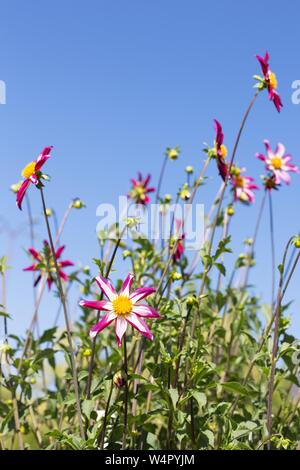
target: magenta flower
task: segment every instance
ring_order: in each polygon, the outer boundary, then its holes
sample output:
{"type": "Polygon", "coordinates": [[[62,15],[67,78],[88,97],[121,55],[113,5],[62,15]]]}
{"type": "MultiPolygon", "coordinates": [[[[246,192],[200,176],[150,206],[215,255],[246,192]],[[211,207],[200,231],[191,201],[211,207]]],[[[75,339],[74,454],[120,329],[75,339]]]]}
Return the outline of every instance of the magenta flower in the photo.
{"type": "Polygon", "coordinates": [[[227,149],[225,145],[223,144],[224,138],[222,127],[218,120],[214,119],[216,135],[215,142],[215,149],[217,160],[217,164],[220,176],[222,177],[223,181],[225,181],[227,177],[228,173],[228,166],[226,162],[225,163],[225,159],[227,155],[227,149]]]}
{"type": "MultiPolygon", "coordinates": [[[[53,275],[56,271],[54,262],[50,247],[47,241],[45,239],[44,243],[44,247],[42,251],[38,252],[33,248],[29,248],[28,251],[35,261],[34,263],[28,267],[23,269],[23,271],[32,271],[40,273],[34,284],[35,287],[40,281],[43,274],[47,276],[47,282],[49,290],[50,290],[55,279],[53,275]]],[[[65,272],[61,268],[69,267],[74,265],[71,261],[67,260],[63,261],[59,260],[66,246],[60,246],[56,251],[56,259],[58,264],[59,270],[59,275],[62,280],[67,282],[69,278],[65,272]]]]}
{"type": "Polygon", "coordinates": [[[130,292],[134,276],[130,273],[123,282],[119,295],[108,280],[99,275],[96,279],[97,284],[108,299],[109,300],[92,301],[82,300],[78,303],[81,307],[102,310],[107,312],[98,323],[93,326],[90,331],[90,336],[93,338],[111,323],[115,320],[115,330],[118,347],[120,348],[122,340],[127,328],[128,323],[131,325],[147,338],[152,340],[153,336],[146,323],[143,318],[159,318],[160,316],[155,309],[148,305],[138,304],[141,300],[153,293],[155,289],[147,287],[138,288],[130,294],[130,292]]]}
{"type": "Polygon", "coordinates": [[[298,167],[288,162],[290,162],[292,158],[291,155],[285,153],[285,149],[284,144],[278,143],[274,153],[272,150],[269,141],[265,139],[264,143],[266,148],[266,155],[258,153],[255,156],[265,163],[265,166],[268,171],[275,175],[275,185],[280,184],[281,180],[288,184],[290,183],[291,179],[289,172],[299,172],[298,167]]]}
{"type": "Polygon", "coordinates": [[[184,245],[185,233],[182,233],[180,237],[179,234],[181,230],[182,222],[178,219],[177,218],[175,222],[176,224],[176,240],[173,241],[176,243],[176,247],[175,251],[173,255],[173,260],[174,262],[178,262],[180,260],[184,253],[184,245]]]}
{"type": "Polygon", "coordinates": [[[128,195],[129,198],[133,200],[136,204],[141,204],[145,205],[149,203],[150,199],[148,195],[147,194],[155,191],[154,187],[148,187],[151,177],[150,173],[144,180],[141,173],[139,171],[138,175],[138,179],[137,180],[133,178],[132,177],[131,181],[133,185],[128,195]]]}
{"type": "Polygon", "coordinates": [[[274,104],[278,112],[280,112],[282,106],[282,102],[280,96],[276,90],[277,88],[277,80],[275,74],[270,70],[269,63],[269,55],[267,51],[264,57],[257,55],[256,56],[261,66],[262,72],[264,76],[264,82],[262,88],[267,88],[269,93],[269,98],[274,104]]]}
{"type": "Polygon", "coordinates": [[[233,167],[231,175],[231,182],[234,195],[234,201],[239,200],[244,203],[250,203],[254,202],[255,198],[253,190],[260,189],[253,183],[254,179],[250,177],[240,175],[246,170],[244,168],[240,169],[233,167]]]}
{"type": "Polygon", "coordinates": [[[49,146],[44,148],[44,149],[38,157],[36,161],[31,162],[23,169],[22,173],[22,177],[25,178],[17,193],[16,198],[16,203],[18,208],[22,211],[22,202],[30,183],[34,184],[36,187],[40,182],[40,171],[42,167],[45,163],[50,157],[50,153],[53,147],[49,146]]]}

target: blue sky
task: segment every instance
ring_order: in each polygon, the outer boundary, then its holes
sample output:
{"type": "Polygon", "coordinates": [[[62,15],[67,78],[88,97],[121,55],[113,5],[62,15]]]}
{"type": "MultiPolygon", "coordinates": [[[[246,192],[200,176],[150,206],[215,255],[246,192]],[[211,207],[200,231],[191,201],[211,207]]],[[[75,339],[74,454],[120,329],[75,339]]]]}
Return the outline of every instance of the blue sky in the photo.
{"type": "MultiPolygon", "coordinates": [[[[224,0],[213,2],[156,0],[104,1],[100,0],[39,2],[31,0],[24,2],[10,0],[1,3],[0,54],[0,79],[5,81],[7,88],[7,105],[0,105],[1,140],[0,212],[4,218],[6,230],[0,233],[1,254],[6,254],[9,249],[12,256],[8,282],[8,309],[14,318],[9,327],[20,333],[24,330],[32,313],[31,276],[21,268],[29,263],[23,249],[28,245],[28,232],[23,232],[13,241],[11,230],[17,231],[26,222],[26,214],[17,211],[9,186],[20,179],[20,170],[47,145],[54,145],[54,157],[46,168],[53,178],[46,191],[48,206],[55,207],[60,218],[71,197],[80,196],[88,205],[84,211],[74,213],[64,235],[68,257],[87,265],[99,253],[95,237],[96,207],[102,202],[116,202],[118,195],[127,193],[130,178],[138,170],[152,173],[155,186],[165,147],[180,145],[182,152],[180,161],[169,165],[163,191],[174,194],[183,178],[183,168],[191,164],[199,171],[203,161],[203,142],[213,142],[212,118],[217,117],[223,124],[227,147],[231,149],[244,111],[253,94],[252,74],[260,72],[254,54],[270,50],[272,68],[276,71],[284,106],[279,116],[265,93],[259,97],[247,124],[237,155],[237,162],[258,180],[263,166],[253,157],[257,151],[263,151],[263,139],[268,138],[273,145],[281,140],[300,167],[299,121],[300,107],[291,103],[292,82],[300,78],[298,2],[290,1],[285,3],[262,1],[255,5],[249,1],[224,0]]],[[[294,175],[291,188],[283,187],[274,197],[276,245],[278,260],[287,239],[299,230],[299,175],[294,175]]],[[[257,247],[259,262],[252,279],[259,293],[269,300],[270,270],[270,246],[266,211],[257,247]]],[[[252,235],[262,191],[259,192],[255,208],[240,207],[232,225],[235,236],[234,246],[238,253],[245,238],[252,235]]],[[[198,193],[198,201],[209,206],[220,181],[212,164],[207,187],[198,193]]],[[[46,236],[42,221],[38,193],[33,189],[30,193],[33,209],[40,222],[36,230],[38,242],[46,236]]],[[[42,306],[43,325],[52,324],[56,300],[47,295],[42,306]]],[[[294,332],[298,333],[300,325],[299,300],[292,306],[294,332]]],[[[299,276],[297,272],[289,293],[288,298],[297,298],[299,276]]]]}

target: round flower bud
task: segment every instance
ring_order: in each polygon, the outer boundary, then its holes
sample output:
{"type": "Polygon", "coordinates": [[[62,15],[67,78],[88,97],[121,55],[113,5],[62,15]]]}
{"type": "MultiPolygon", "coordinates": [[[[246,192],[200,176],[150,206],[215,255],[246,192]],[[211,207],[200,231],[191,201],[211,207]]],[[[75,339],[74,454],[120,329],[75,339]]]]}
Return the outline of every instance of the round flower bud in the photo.
{"type": "Polygon", "coordinates": [[[231,205],[232,206],[228,206],[227,209],[227,215],[230,216],[230,217],[234,215],[235,213],[234,207],[231,205]]]}
{"type": "Polygon", "coordinates": [[[297,248],[299,249],[300,247],[300,235],[296,236],[295,236],[293,240],[293,245],[297,248]]]}
{"type": "Polygon", "coordinates": [[[14,184],[13,183],[10,187],[10,189],[13,193],[17,193],[19,190],[22,184],[22,181],[19,182],[14,184]]]}
{"type": "Polygon", "coordinates": [[[85,357],[90,357],[92,354],[92,349],[88,348],[87,348],[85,349],[84,349],[82,354],[84,358],[85,357]]]}
{"type": "Polygon", "coordinates": [[[10,345],[6,343],[2,343],[0,346],[0,352],[3,352],[5,354],[9,353],[11,350],[12,349],[10,345]]]}
{"type": "Polygon", "coordinates": [[[79,209],[83,208],[84,206],[85,208],[85,205],[83,201],[78,198],[75,198],[72,203],[72,208],[79,209]]]}
{"type": "Polygon", "coordinates": [[[126,258],[131,256],[131,252],[128,250],[124,250],[122,254],[124,260],[125,258],[126,260],[126,258]]]}
{"type": "Polygon", "coordinates": [[[30,382],[32,385],[36,384],[36,380],[33,376],[30,380],[30,382]]]}
{"type": "Polygon", "coordinates": [[[180,152],[179,146],[174,148],[167,148],[166,153],[167,157],[171,160],[173,161],[178,159],[180,152]]]}
{"type": "Polygon", "coordinates": [[[182,278],[182,277],[181,273],[174,271],[176,272],[172,272],[170,275],[170,279],[173,281],[181,280],[182,278]]]}
{"type": "Polygon", "coordinates": [[[164,202],[166,203],[170,203],[172,200],[172,196],[170,194],[166,194],[164,197],[164,202]]]}
{"type": "Polygon", "coordinates": [[[50,208],[46,208],[46,212],[45,210],[47,217],[51,217],[53,214],[52,209],[50,208]]]}
{"type": "Polygon", "coordinates": [[[188,174],[193,174],[194,170],[193,166],[188,166],[185,168],[185,172],[188,174]]]}
{"type": "Polygon", "coordinates": [[[118,371],[113,377],[113,382],[114,384],[117,388],[121,388],[125,386],[126,382],[126,375],[124,371],[118,371]]]}
{"type": "Polygon", "coordinates": [[[191,195],[190,191],[188,187],[184,187],[180,190],[179,194],[180,198],[184,201],[188,201],[190,199],[191,195]]]}

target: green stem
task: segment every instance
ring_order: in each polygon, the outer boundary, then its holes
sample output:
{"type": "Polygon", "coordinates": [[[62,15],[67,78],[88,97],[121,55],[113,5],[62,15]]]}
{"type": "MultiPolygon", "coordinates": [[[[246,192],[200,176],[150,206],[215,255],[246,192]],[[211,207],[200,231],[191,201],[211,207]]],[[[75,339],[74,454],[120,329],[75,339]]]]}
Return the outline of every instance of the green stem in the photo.
{"type": "Polygon", "coordinates": [[[43,209],[45,221],[49,239],[50,246],[53,258],[57,279],[57,285],[60,297],[63,307],[68,340],[71,363],[74,390],[75,394],[77,413],[79,424],[81,438],[85,440],[85,435],[83,425],[81,410],[79,390],[76,363],[75,355],[72,342],[72,337],[71,330],[64,291],[59,273],[59,269],[55,253],[55,249],[49,222],[46,211],[46,205],[43,190],[41,186],[40,190],[41,198],[43,209]]]}
{"type": "Polygon", "coordinates": [[[126,332],[124,335],[124,342],[123,346],[124,352],[124,369],[126,380],[125,386],[124,405],[124,412],[123,431],[122,446],[122,450],[126,450],[127,427],[128,419],[128,394],[129,390],[128,383],[128,368],[127,351],[126,336],[126,332]]]}

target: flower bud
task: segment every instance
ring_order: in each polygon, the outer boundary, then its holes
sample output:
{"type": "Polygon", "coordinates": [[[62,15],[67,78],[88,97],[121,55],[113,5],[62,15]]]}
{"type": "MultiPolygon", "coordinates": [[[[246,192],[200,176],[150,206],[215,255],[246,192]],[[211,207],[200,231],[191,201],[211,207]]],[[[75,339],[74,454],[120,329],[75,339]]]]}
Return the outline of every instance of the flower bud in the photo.
{"type": "Polygon", "coordinates": [[[46,208],[46,211],[45,212],[47,217],[51,217],[53,214],[52,209],[50,208],[46,208]]]}
{"type": "Polygon", "coordinates": [[[235,211],[233,206],[231,205],[227,207],[227,215],[231,217],[232,216],[235,214],[235,211]]]}
{"type": "Polygon", "coordinates": [[[292,242],[295,247],[299,249],[300,247],[300,235],[296,236],[295,236],[292,242]]]}
{"type": "Polygon", "coordinates": [[[125,259],[128,257],[131,257],[131,252],[128,250],[124,250],[122,254],[124,260],[125,259]]]}
{"type": "Polygon", "coordinates": [[[72,203],[72,208],[79,209],[81,209],[85,207],[85,206],[84,202],[80,199],[79,198],[75,198],[72,203]]]}
{"type": "Polygon", "coordinates": [[[118,371],[113,377],[113,381],[114,385],[118,388],[121,388],[125,386],[127,377],[124,371],[118,371]]]}
{"type": "Polygon", "coordinates": [[[0,352],[4,353],[5,354],[9,353],[11,350],[12,349],[10,345],[6,343],[2,343],[0,346],[0,352]]]}
{"type": "Polygon", "coordinates": [[[193,166],[188,166],[185,168],[185,172],[188,174],[193,174],[194,170],[193,166]]]}
{"type": "Polygon", "coordinates": [[[83,357],[90,357],[92,354],[92,349],[88,348],[84,349],[82,353],[83,357]]]}
{"type": "Polygon", "coordinates": [[[166,150],[166,154],[169,159],[173,161],[178,159],[180,152],[180,151],[179,147],[169,148],[169,146],[166,150]]]}
{"type": "Polygon", "coordinates": [[[14,193],[17,193],[19,190],[22,184],[22,181],[18,181],[20,182],[13,184],[10,186],[10,190],[14,193]]]}
{"type": "Polygon", "coordinates": [[[168,204],[169,203],[172,201],[172,196],[170,194],[166,194],[164,197],[164,202],[168,204]]]}
{"type": "Polygon", "coordinates": [[[191,195],[190,191],[187,185],[184,185],[182,189],[180,190],[179,194],[180,198],[184,201],[188,201],[190,199],[191,195]]]}
{"type": "Polygon", "coordinates": [[[174,271],[176,272],[172,272],[170,275],[170,279],[173,281],[181,280],[182,278],[182,277],[181,273],[174,271]]]}

